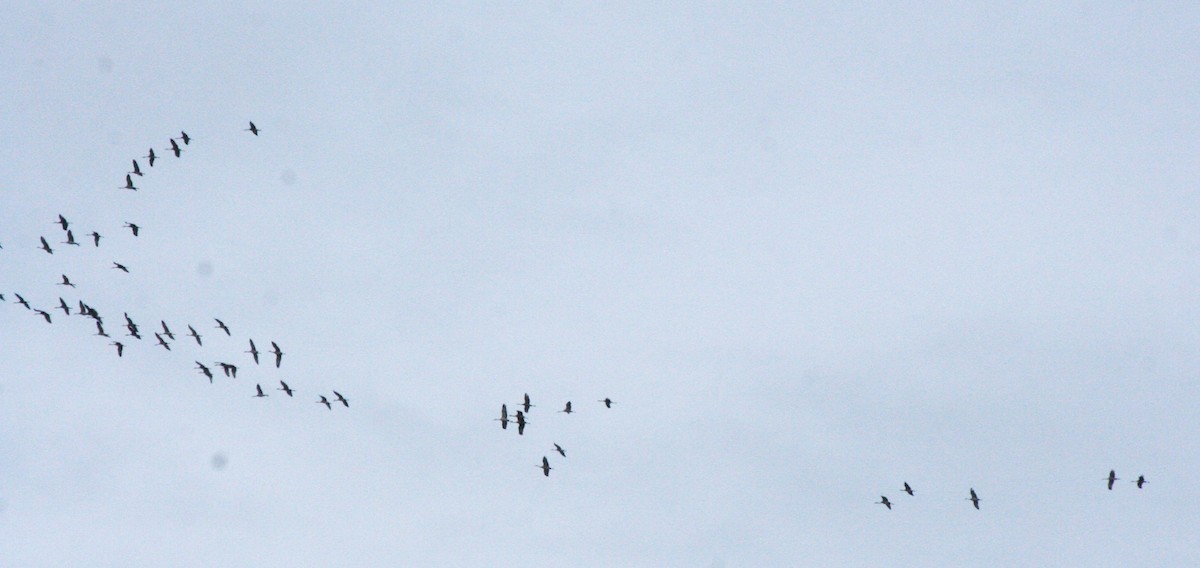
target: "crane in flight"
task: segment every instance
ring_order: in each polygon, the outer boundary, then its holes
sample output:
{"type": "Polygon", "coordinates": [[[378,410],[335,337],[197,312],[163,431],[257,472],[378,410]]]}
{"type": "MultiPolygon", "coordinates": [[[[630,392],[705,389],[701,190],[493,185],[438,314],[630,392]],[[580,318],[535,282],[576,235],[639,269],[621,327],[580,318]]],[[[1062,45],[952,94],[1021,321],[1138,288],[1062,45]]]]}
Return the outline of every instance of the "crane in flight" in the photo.
{"type": "Polygon", "coordinates": [[[559,444],[555,443],[554,444],[554,450],[558,453],[563,457],[565,458],[566,456],[565,451],[559,444]]]}
{"type": "Polygon", "coordinates": [[[875,502],[875,504],[880,504],[885,505],[890,511],[892,507],[892,504],[888,499],[886,496],[881,496],[881,501],[879,502],[875,502]]]}
{"type": "Polygon", "coordinates": [[[548,460],[544,455],[541,466],[536,466],[543,470],[544,476],[548,477],[551,469],[552,469],[549,464],[548,460]]]}
{"type": "Polygon", "coordinates": [[[324,404],[327,408],[327,409],[331,410],[331,404],[324,395],[320,395],[320,400],[315,402],[320,404],[324,404]]]}
{"type": "Polygon", "coordinates": [[[276,343],[273,341],[271,342],[272,348],[270,352],[274,354],[276,367],[278,368],[280,367],[282,355],[284,354],[276,343]]]}
{"type": "Polygon", "coordinates": [[[191,325],[187,325],[189,331],[188,335],[194,338],[198,345],[202,347],[202,341],[201,337],[191,325]]]}
{"type": "Polygon", "coordinates": [[[1142,489],[1144,484],[1148,482],[1143,475],[1139,475],[1137,479],[1132,481],[1132,483],[1135,483],[1139,489],[1142,489]]]}
{"type": "Polygon", "coordinates": [[[904,486],[903,491],[904,491],[911,496],[915,495],[914,494],[914,490],[911,487],[908,482],[904,482],[904,486]]]}
{"type": "Polygon", "coordinates": [[[256,137],[260,131],[252,121],[250,121],[249,124],[249,128],[242,130],[252,132],[256,137]]]}
{"type": "Polygon", "coordinates": [[[256,365],[259,363],[259,352],[256,347],[252,339],[249,340],[250,346],[250,350],[245,352],[251,354],[256,365]]]}
{"type": "Polygon", "coordinates": [[[280,383],[282,386],[282,388],[276,389],[286,393],[290,397],[292,397],[294,392],[287,384],[287,383],[281,380],[280,383]]]}
{"type": "Polygon", "coordinates": [[[573,412],[572,407],[572,403],[569,401],[567,401],[563,410],[559,411],[561,413],[565,413],[569,414],[573,412]]]}
{"type": "Polygon", "coordinates": [[[965,500],[973,501],[972,502],[975,509],[979,510],[979,503],[980,499],[977,496],[975,491],[972,487],[970,490],[970,497],[965,500]]]}
{"type": "Polygon", "coordinates": [[[510,421],[508,415],[506,404],[502,404],[502,406],[500,418],[494,419],[492,420],[500,421],[502,428],[506,430],[508,425],[510,421]]]}
{"type": "Polygon", "coordinates": [[[262,389],[260,384],[256,384],[256,386],[257,394],[253,396],[256,397],[267,397],[268,395],[264,393],[262,389]]]}
{"type": "Polygon", "coordinates": [[[126,177],[126,185],[119,188],[122,189],[126,189],[135,191],[139,189],[133,183],[131,175],[127,174],[126,177]]]}
{"type": "Polygon", "coordinates": [[[1116,477],[1115,470],[1110,470],[1109,476],[1107,478],[1107,484],[1108,490],[1112,490],[1115,481],[1120,478],[1116,477]]]}

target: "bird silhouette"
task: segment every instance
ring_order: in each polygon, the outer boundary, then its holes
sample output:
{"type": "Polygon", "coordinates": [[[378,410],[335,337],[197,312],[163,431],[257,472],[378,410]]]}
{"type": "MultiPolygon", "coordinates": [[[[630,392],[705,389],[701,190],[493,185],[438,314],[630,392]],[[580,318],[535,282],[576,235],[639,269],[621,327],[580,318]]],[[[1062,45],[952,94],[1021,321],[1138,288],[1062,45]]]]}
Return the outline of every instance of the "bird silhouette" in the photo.
{"type": "Polygon", "coordinates": [[[573,412],[572,409],[572,405],[570,401],[567,401],[565,407],[563,410],[559,411],[561,413],[565,413],[569,414],[573,412]]]}
{"type": "Polygon", "coordinates": [[[153,148],[150,148],[148,155],[143,157],[148,159],[149,166],[152,168],[157,157],[153,148]]]}
{"type": "Polygon", "coordinates": [[[183,141],[185,145],[191,144],[190,143],[190,138],[186,132],[185,131],[181,131],[181,136],[178,138],[183,141]]]}
{"type": "Polygon", "coordinates": [[[523,408],[525,413],[528,413],[530,408],[536,405],[531,404],[529,395],[526,392],[524,395],[523,408]]]}
{"type": "Polygon", "coordinates": [[[280,383],[283,388],[276,389],[286,393],[290,397],[292,397],[294,392],[287,384],[287,383],[281,380],[280,383]]]}
{"type": "Polygon", "coordinates": [[[555,443],[554,444],[554,450],[559,453],[562,457],[566,457],[565,451],[559,444],[555,443]]]}
{"type": "Polygon", "coordinates": [[[196,368],[204,375],[208,378],[211,384],[213,381],[213,374],[209,368],[198,361],[196,361],[196,368]]]}
{"type": "Polygon", "coordinates": [[[1137,479],[1132,481],[1132,483],[1135,483],[1139,489],[1142,489],[1144,484],[1148,482],[1143,475],[1139,475],[1137,479]]]}
{"type": "Polygon", "coordinates": [[[234,365],[223,362],[216,362],[215,364],[221,367],[223,372],[226,377],[236,378],[238,367],[234,365]]]}
{"type": "Polygon", "coordinates": [[[606,397],[605,399],[599,400],[599,402],[603,402],[606,407],[607,408],[611,408],[614,403],[611,399],[606,397]]]}
{"type": "Polygon", "coordinates": [[[51,316],[48,312],[38,309],[32,310],[37,314],[43,317],[47,323],[52,323],[51,316]]]}
{"type": "Polygon", "coordinates": [[[892,507],[892,504],[888,499],[886,496],[881,496],[881,501],[879,502],[875,502],[875,504],[882,504],[886,506],[890,511],[892,507]]]}
{"type": "Polygon", "coordinates": [[[320,399],[317,403],[326,405],[328,409],[332,410],[331,409],[331,404],[324,395],[320,395],[320,399]]]}
{"type": "Polygon", "coordinates": [[[96,321],[95,324],[97,328],[97,333],[94,335],[105,337],[111,337],[104,331],[103,325],[101,321],[96,321]]]}
{"type": "Polygon", "coordinates": [[[68,220],[62,214],[58,214],[58,220],[54,224],[59,224],[64,231],[68,230],[69,224],[68,220]]]}
{"type": "Polygon", "coordinates": [[[137,324],[130,324],[132,323],[126,325],[128,331],[127,336],[133,337],[141,341],[142,337],[139,333],[137,324]]]}
{"type": "Polygon", "coordinates": [[[170,150],[174,153],[175,157],[180,157],[182,150],[173,138],[170,141],[171,146],[170,150]]]}
{"type": "Polygon", "coordinates": [[[99,232],[93,231],[89,236],[93,237],[94,245],[96,247],[100,246],[99,245],[100,240],[103,236],[98,233],[99,232]]]}
{"type": "Polygon", "coordinates": [[[64,315],[69,316],[70,314],[70,307],[68,306],[63,298],[59,297],[60,303],[58,308],[64,311],[64,315]]]}
{"type": "Polygon", "coordinates": [[[67,230],[67,240],[62,242],[62,244],[77,246],[81,245],[75,239],[71,230],[67,230]]]}
{"type": "Polygon", "coordinates": [[[123,357],[124,344],[118,341],[110,342],[110,345],[116,346],[118,357],[123,357]]]}
{"type": "Polygon", "coordinates": [[[165,322],[165,321],[160,320],[160,323],[163,330],[163,335],[169,338],[173,341],[176,339],[174,335],[170,330],[165,322]]]}
{"type": "Polygon", "coordinates": [[[53,254],[53,250],[48,244],[44,237],[40,237],[41,244],[40,248],[49,254],[53,254]]]}
{"type": "Polygon", "coordinates": [[[141,171],[138,163],[136,159],[132,160],[133,169],[131,172],[127,172],[127,174],[131,174],[141,176],[143,176],[143,172],[141,171]]]}
{"type": "Polygon", "coordinates": [[[223,330],[228,336],[232,336],[230,330],[222,320],[214,318],[217,323],[217,328],[223,330]]]}
{"type": "Polygon", "coordinates": [[[548,460],[544,455],[542,462],[542,464],[538,467],[543,470],[544,476],[548,477],[551,469],[552,469],[549,464],[548,460]]]}
{"type": "Polygon", "coordinates": [[[341,394],[336,391],[332,391],[336,398],[335,402],[341,402],[345,407],[349,408],[348,400],[341,395],[341,394]]]}
{"type": "Polygon", "coordinates": [[[277,368],[279,368],[281,363],[281,359],[284,352],[282,352],[277,344],[273,341],[271,342],[272,348],[271,353],[275,354],[275,363],[277,368]]]}
{"type": "Polygon", "coordinates": [[[133,183],[131,175],[127,174],[126,177],[126,185],[119,188],[126,189],[135,191],[139,189],[133,183]]]}
{"type": "Polygon", "coordinates": [[[62,281],[56,285],[68,286],[74,288],[77,286],[70,281],[68,277],[65,274],[61,275],[62,281]]]}
{"type": "Polygon", "coordinates": [[[493,419],[501,422],[502,429],[506,430],[510,420],[509,420],[507,411],[506,404],[502,404],[501,415],[499,419],[493,419]]]}
{"type": "Polygon", "coordinates": [[[154,333],[158,344],[165,348],[166,350],[170,351],[171,349],[169,345],[163,338],[159,333],[154,333]]]}
{"type": "Polygon", "coordinates": [[[1115,470],[1110,470],[1110,474],[1107,478],[1107,484],[1108,490],[1112,490],[1115,481],[1120,479],[1116,477],[1115,470]]]}
{"type": "Polygon", "coordinates": [[[135,237],[139,236],[140,226],[132,223],[126,222],[123,226],[130,229],[132,233],[135,237]]]}
{"type": "Polygon", "coordinates": [[[14,297],[17,299],[16,302],[22,305],[27,309],[32,309],[29,303],[18,293],[13,293],[14,297]]]}
{"type": "Polygon", "coordinates": [[[256,347],[252,339],[249,340],[250,346],[250,350],[245,352],[251,354],[256,365],[259,364],[259,352],[256,347]]]}
{"type": "Polygon", "coordinates": [[[189,331],[188,335],[194,338],[194,339],[199,346],[202,346],[202,342],[201,335],[197,333],[195,329],[191,325],[187,325],[189,331]]]}
{"type": "Polygon", "coordinates": [[[973,501],[972,502],[975,509],[979,510],[979,503],[980,499],[977,496],[975,491],[972,487],[970,490],[970,497],[965,500],[973,501]]]}
{"type": "Polygon", "coordinates": [[[115,262],[111,263],[113,264],[112,268],[120,270],[126,273],[130,273],[127,267],[119,263],[115,262]]]}
{"type": "Polygon", "coordinates": [[[248,129],[244,129],[244,131],[248,131],[252,132],[256,137],[260,131],[252,121],[248,123],[250,124],[248,129]]]}
{"type": "Polygon", "coordinates": [[[260,384],[256,384],[256,386],[257,394],[253,396],[256,397],[264,397],[268,396],[268,395],[264,393],[262,389],[260,384]]]}
{"type": "Polygon", "coordinates": [[[516,420],[518,428],[518,434],[523,436],[523,432],[527,423],[523,412],[519,410],[516,413],[516,420]]]}
{"type": "Polygon", "coordinates": [[[914,494],[914,490],[911,487],[908,482],[904,482],[904,486],[903,490],[911,496],[915,495],[914,494]]]}

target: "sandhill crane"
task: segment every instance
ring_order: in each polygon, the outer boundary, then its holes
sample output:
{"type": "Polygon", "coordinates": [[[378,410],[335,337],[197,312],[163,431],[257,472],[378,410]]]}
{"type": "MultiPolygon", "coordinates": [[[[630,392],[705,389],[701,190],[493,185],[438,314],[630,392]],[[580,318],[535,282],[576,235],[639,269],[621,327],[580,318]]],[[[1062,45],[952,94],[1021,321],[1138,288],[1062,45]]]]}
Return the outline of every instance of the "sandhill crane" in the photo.
{"type": "Polygon", "coordinates": [[[122,272],[129,273],[129,271],[127,267],[122,264],[116,262],[112,262],[113,266],[110,268],[121,270],[122,272]]]}
{"type": "Polygon", "coordinates": [[[128,331],[127,336],[133,337],[136,339],[141,340],[142,338],[139,333],[137,324],[127,324],[126,326],[128,331]]]}
{"type": "Polygon", "coordinates": [[[116,346],[118,357],[123,357],[124,344],[118,341],[110,342],[110,345],[116,346]]]}
{"type": "Polygon", "coordinates": [[[1120,478],[1116,477],[1115,470],[1110,470],[1109,476],[1107,478],[1107,484],[1108,490],[1112,490],[1115,481],[1120,478]]]}
{"type": "Polygon", "coordinates": [[[60,225],[63,231],[68,230],[69,224],[68,220],[61,214],[58,215],[58,220],[53,223],[60,225]]]}
{"type": "Polygon", "coordinates": [[[196,361],[196,368],[204,375],[208,378],[211,384],[213,381],[213,374],[209,368],[198,361],[196,361]]]}
{"type": "Polygon", "coordinates": [[[341,394],[336,391],[332,391],[336,398],[335,402],[341,402],[345,407],[349,408],[348,400],[341,395],[341,394]]]}
{"type": "Polygon", "coordinates": [[[171,146],[170,150],[174,153],[175,157],[180,157],[182,150],[173,138],[170,141],[171,146]]]}
{"type": "Polygon", "coordinates": [[[252,121],[250,121],[249,124],[249,128],[247,129],[243,129],[244,131],[248,131],[252,132],[256,137],[260,131],[252,121]]]}
{"type": "Polygon", "coordinates": [[[139,236],[140,226],[129,222],[125,222],[123,227],[130,229],[132,233],[135,237],[139,236]]]}
{"type": "Polygon", "coordinates": [[[77,286],[69,280],[69,278],[65,274],[61,275],[62,281],[56,285],[68,286],[74,288],[77,286]]]}
{"type": "Polygon", "coordinates": [[[567,401],[565,407],[563,410],[559,411],[561,413],[565,413],[569,414],[573,412],[572,409],[572,403],[569,401],[567,401]]]}
{"type": "Polygon", "coordinates": [[[966,500],[972,501],[974,508],[979,509],[979,503],[980,499],[977,496],[975,491],[972,487],[970,490],[970,497],[965,499],[966,500]]]}
{"type": "Polygon", "coordinates": [[[140,169],[138,162],[134,159],[132,161],[133,169],[131,172],[127,172],[127,174],[131,174],[141,176],[143,176],[143,172],[140,169]]]}
{"type": "Polygon", "coordinates": [[[544,476],[548,477],[551,469],[552,469],[549,464],[548,460],[544,455],[542,462],[542,464],[538,467],[543,470],[544,476]]]}
{"type": "Polygon", "coordinates": [[[252,339],[249,340],[250,346],[250,350],[245,352],[251,354],[256,365],[259,363],[259,352],[256,347],[252,339]]]}
{"type": "Polygon", "coordinates": [[[131,175],[127,174],[126,177],[126,185],[119,187],[122,189],[126,189],[135,191],[139,189],[134,185],[131,175]]]}
{"type": "Polygon", "coordinates": [[[64,299],[60,297],[59,299],[60,301],[58,308],[64,311],[64,315],[69,316],[70,314],[70,307],[66,303],[64,299]]]}
{"type": "Polygon", "coordinates": [[[904,482],[904,484],[903,491],[904,491],[911,496],[915,495],[914,494],[914,490],[911,487],[908,482],[904,482]]]}
{"type": "Polygon", "coordinates": [[[523,412],[519,410],[516,413],[516,420],[518,428],[518,434],[523,436],[523,431],[526,424],[526,420],[523,412]]]}
{"type": "Polygon", "coordinates": [[[888,499],[886,496],[881,496],[881,501],[879,502],[875,502],[875,504],[882,504],[886,506],[890,511],[892,507],[892,504],[888,499]]]}
{"type": "Polygon", "coordinates": [[[52,323],[51,316],[48,312],[38,309],[33,310],[36,314],[40,315],[44,318],[47,323],[52,323]]]}
{"type": "Polygon", "coordinates": [[[169,338],[173,341],[176,339],[174,335],[170,330],[165,322],[165,321],[160,320],[160,323],[163,330],[163,335],[169,338]]]}
{"type": "Polygon", "coordinates": [[[127,313],[128,312],[123,312],[123,316],[128,326],[132,326],[136,327],[135,323],[127,313]]]}
{"type": "Polygon", "coordinates": [[[271,342],[272,348],[271,353],[275,354],[275,363],[277,368],[279,368],[281,363],[281,359],[284,352],[282,352],[277,344],[273,341],[271,342]]]}
{"type": "Polygon", "coordinates": [[[501,422],[502,429],[506,430],[509,422],[508,414],[506,404],[502,404],[501,414],[500,418],[494,420],[501,422]]]}
{"type": "Polygon", "coordinates": [[[190,144],[190,138],[185,131],[181,131],[181,136],[178,138],[183,141],[185,145],[186,145],[190,144]]]}
{"type": "Polygon", "coordinates": [[[104,331],[103,325],[101,321],[97,321],[95,322],[97,329],[97,333],[94,335],[105,337],[111,337],[104,331]]]}
{"type": "Polygon", "coordinates": [[[197,333],[195,329],[191,325],[187,325],[189,331],[188,335],[194,338],[198,345],[202,347],[202,342],[201,335],[197,333]]]}
{"type": "Polygon", "coordinates": [[[32,309],[29,303],[18,293],[13,293],[16,299],[16,302],[22,305],[28,309],[32,309]]]}
{"type": "Polygon", "coordinates": [[[236,378],[237,366],[223,362],[215,362],[215,364],[221,367],[223,372],[226,377],[236,378]]]}
{"type": "Polygon", "coordinates": [[[48,243],[44,237],[40,237],[41,246],[40,248],[49,254],[53,254],[53,250],[48,244],[48,243]]]}
{"type": "Polygon", "coordinates": [[[554,450],[559,453],[562,457],[566,457],[565,451],[559,444],[555,443],[554,444],[554,450]]]}
{"type": "Polygon", "coordinates": [[[599,400],[599,402],[603,402],[606,407],[607,408],[611,408],[614,403],[611,399],[606,397],[605,399],[599,400]]]}
{"type": "Polygon", "coordinates": [[[1148,482],[1143,475],[1139,475],[1137,479],[1132,481],[1132,483],[1135,483],[1139,489],[1142,489],[1144,484],[1148,482]]]}
{"type": "Polygon", "coordinates": [[[94,231],[88,235],[93,238],[95,248],[99,246],[100,239],[103,237],[98,232],[94,231]]]}
{"type": "Polygon", "coordinates": [[[327,405],[327,409],[331,410],[331,404],[324,395],[320,395],[320,400],[316,403],[327,405]]]}
{"type": "Polygon", "coordinates": [[[153,148],[150,148],[148,155],[142,157],[149,159],[148,160],[149,166],[152,167],[154,166],[154,162],[157,157],[153,148]]]}
{"type": "Polygon", "coordinates": [[[171,349],[169,345],[163,338],[159,333],[154,333],[158,344],[165,348],[166,350],[170,351],[171,349]]]}
{"type": "Polygon", "coordinates": [[[525,392],[523,403],[523,409],[525,413],[528,413],[530,408],[536,405],[531,404],[529,395],[525,392]]]}
{"type": "Polygon", "coordinates": [[[262,389],[260,384],[256,384],[256,386],[257,394],[253,396],[256,397],[264,397],[268,396],[268,395],[264,393],[262,389]]]}
{"type": "Polygon", "coordinates": [[[71,230],[67,230],[67,240],[62,242],[62,244],[77,246],[81,245],[75,239],[71,230]]]}
{"type": "Polygon", "coordinates": [[[230,330],[222,320],[214,318],[217,324],[217,328],[223,330],[228,336],[232,336],[230,330]]]}
{"type": "Polygon", "coordinates": [[[286,393],[290,397],[292,397],[294,392],[287,384],[287,383],[281,380],[280,383],[283,388],[276,389],[286,393]]]}

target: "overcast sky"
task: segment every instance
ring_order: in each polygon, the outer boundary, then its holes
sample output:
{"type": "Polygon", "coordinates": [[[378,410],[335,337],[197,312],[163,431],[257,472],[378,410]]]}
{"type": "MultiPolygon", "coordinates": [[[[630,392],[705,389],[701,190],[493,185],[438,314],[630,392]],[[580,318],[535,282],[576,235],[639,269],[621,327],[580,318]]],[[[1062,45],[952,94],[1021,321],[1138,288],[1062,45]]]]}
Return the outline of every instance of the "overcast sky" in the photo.
{"type": "Polygon", "coordinates": [[[369,4],[316,9],[284,3],[9,4],[0,28],[0,318],[0,566],[1051,566],[1195,565],[1200,562],[1198,279],[1200,275],[1200,8],[1173,3],[812,5],[619,3],[369,4]],[[17,292],[41,309],[84,300],[102,313],[108,333],[128,344],[122,359],[87,319],[53,310],[52,325],[12,301],[17,292]],[[493,420],[528,392],[535,402],[524,437],[493,420]],[[285,350],[281,369],[246,355],[249,339],[285,350]],[[77,239],[96,229],[101,247],[64,245],[56,215],[67,216],[77,239]],[[203,378],[194,363],[236,362],[239,378],[203,378]],[[121,339],[122,312],[137,320],[148,340],[121,339]],[[153,343],[160,319],[178,335],[170,353],[153,343]],[[135,157],[144,171],[136,192],[120,189],[135,157]],[[165,150],[182,129],[193,138],[179,159],[165,150]],[[335,389],[351,400],[349,409],[316,403],[335,389]],[[201,348],[182,335],[190,323],[205,337],[201,348]],[[1110,493],[1103,480],[1111,468],[1122,478],[1110,493]],[[983,500],[978,512],[965,499],[973,487],[983,500]]]}

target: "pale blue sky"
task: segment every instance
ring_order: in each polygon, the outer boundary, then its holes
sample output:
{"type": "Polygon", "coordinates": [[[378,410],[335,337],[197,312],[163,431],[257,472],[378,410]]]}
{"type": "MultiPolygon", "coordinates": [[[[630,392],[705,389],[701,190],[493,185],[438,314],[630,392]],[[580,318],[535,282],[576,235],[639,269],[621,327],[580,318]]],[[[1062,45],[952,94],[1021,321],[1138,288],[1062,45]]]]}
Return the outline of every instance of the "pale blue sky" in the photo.
{"type": "Polygon", "coordinates": [[[309,7],[196,3],[189,5],[15,3],[0,23],[0,290],[10,301],[0,309],[0,564],[7,566],[793,566],[1193,565],[1200,560],[1197,422],[1200,130],[1200,12],[1182,4],[837,5],[553,3],[309,7]],[[178,334],[189,322],[205,333],[205,348],[132,343],[121,360],[82,317],[45,322],[11,301],[15,291],[42,309],[81,297],[102,311],[114,336],[126,311],[146,329],[165,319],[178,334]],[[100,247],[38,252],[38,236],[60,242],[57,214],[106,236],[100,247]],[[529,391],[536,405],[525,437],[500,430],[492,418],[529,391]],[[245,338],[284,346],[283,369],[252,366],[245,338]],[[162,157],[132,192],[118,189],[130,164],[153,146],[162,157]],[[208,382],[191,368],[194,360],[241,362],[240,378],[208,382]],[[297,390],[297,399],[250,397],[282,378],[297,390]],[[353,406],[328,412],[315,398],[337,388],[353,406]],[[194,138],[179,160],[163,151],[181,128],[194,138]],[[224,318],[235,337],[217,337],[211,317],[224,318]],[[1102,480],[1110,468],[1125,479],[1110,493],[1102,480]],[[136,241],[120,227],[128,220],[145,227],[136,241]],[[977,512],[964,499],[972,486],[984,501],[977,512]],[[547,479],[535,468],[545,454],[555,468],[547,479]],[[1152,481],[1140,492],[1126,481],[1141,473],[1152,481]],[[65,272],[78,290],[53,285],[65,272]],[[568,399],[579,413],[553,414],[568,399]]]}

